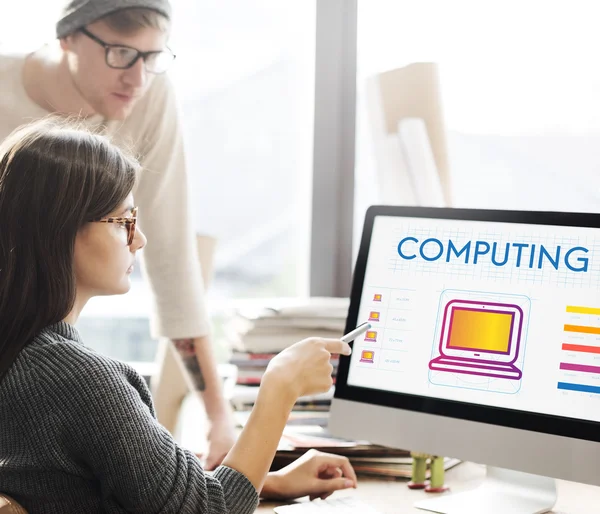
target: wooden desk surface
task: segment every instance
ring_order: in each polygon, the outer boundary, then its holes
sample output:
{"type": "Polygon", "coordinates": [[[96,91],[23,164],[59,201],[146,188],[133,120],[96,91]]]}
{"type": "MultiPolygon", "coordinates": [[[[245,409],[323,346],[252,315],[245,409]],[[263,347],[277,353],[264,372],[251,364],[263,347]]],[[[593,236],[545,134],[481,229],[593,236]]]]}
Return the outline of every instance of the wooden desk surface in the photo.
{"type": "MultiPolygon", "coordinates": [[[[333,497],[340,497],[344,495],[355,495],[360,499],[378,509],[384,514],[411,513],[418,513],[422,514],[427,511],[416,509],[413,505],[415,501],[435,496],[419,491],[407,489],[406,481],[390,481],[378,479],[364,479],[359,479],[358,489],[336,492],[333,497]]],[[[600,512],[600,487],[590,486],[557,480],[558,498],[556,506],[551,512],[555,514],[591,514],[600,512]]],[[[485,474],[485,466],[470,463],[463,463],[446,472],[446,482],[454,492],[471,489],[479,485],[485,474]]],[[[282,503],[262,502],[256,513],[273,513],[273,508],[282,503]]]]}

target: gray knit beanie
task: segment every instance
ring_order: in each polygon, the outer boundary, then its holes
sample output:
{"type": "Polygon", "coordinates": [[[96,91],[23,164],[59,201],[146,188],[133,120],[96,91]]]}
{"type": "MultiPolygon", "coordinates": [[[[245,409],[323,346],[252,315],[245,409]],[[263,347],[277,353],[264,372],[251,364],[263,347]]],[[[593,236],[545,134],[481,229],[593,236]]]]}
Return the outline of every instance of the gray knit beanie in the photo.
{"type": "Polygon", "coordinates": [[[119,10],[131,8],[144,8],[156,11],[164,16],[169,20],[171,16],[171,7],[168,0],[69,0],[66,4],[61,13],[61,17],[56,26],[56,32],[57,38],[61,38],[73,33],[87,25],[107,15],[119,10]]]}

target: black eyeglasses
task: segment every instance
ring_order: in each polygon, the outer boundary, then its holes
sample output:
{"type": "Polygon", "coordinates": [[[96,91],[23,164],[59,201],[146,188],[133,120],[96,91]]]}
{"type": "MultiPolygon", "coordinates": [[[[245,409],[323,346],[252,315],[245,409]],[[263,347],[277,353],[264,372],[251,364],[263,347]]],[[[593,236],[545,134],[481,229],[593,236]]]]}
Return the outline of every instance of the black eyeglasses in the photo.
{"type": "Polygon", "coordinates": [[[176,58],[175,54],[168,48],[166,50],[156,51],[142,52],[134,48],[122,45],[118,45],[108,44],[84,28],[79,31],[100,45],[105,49],[105,59],[106,63],[110,68],[119,69],[129,69],[141,58],[143,59],[146,71],[155,74],[161,74],[165,72],[176,58]]]}

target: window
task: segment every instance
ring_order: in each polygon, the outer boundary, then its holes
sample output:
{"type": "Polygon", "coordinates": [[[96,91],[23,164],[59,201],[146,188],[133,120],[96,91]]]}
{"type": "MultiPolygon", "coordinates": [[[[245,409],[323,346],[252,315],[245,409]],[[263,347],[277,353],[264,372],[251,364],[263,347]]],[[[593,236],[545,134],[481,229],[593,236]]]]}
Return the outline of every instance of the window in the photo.
{"type": "Polygon", "coordinates": [[[315,3],[298,0],[282,3],[275,0],[237,0],[226,4],[215,0],[174,0],[175,26],[172,43],[177,49],[179,62],[173,73],[183,108],[198,233],[215,235],[218,239],[213,299],[247,296],[293,296],[304,293],[307,288],[307,242],[311,184],[315,16],[315,3]]]}
{"type": "Polygon", "coordinates": [[[376,74],[418,62],[438,63],[443,111],[446,127],[453,206],[528,210],[597,211],[600,204],[599,174],[600,154],[600,66],[596,65],[600,36],[596,28],[593,6],[587,3],[562,4],[523,2],[486,3],[455,1],[361,0],[358,4],[358,94],[357,181],[357,226],[368,204],[377,202],[377,181],[365,93],[366,79],[376,74]]]}
{"type": "MultiPolygon", "coordinates": [[[[175,83],[182,109],[191,183],[191,196],[197,233],[217,238],[214,275],[208,294],[209,306],[217,313],[224,302],[235,297],[305,295],[308,290],[309,228],[312,157],[314,65],[316,2],[298,0],[282,3],[275,0],[237,0],[225,3],[214,0],[171,0],[174,11],[173,32],[170,44],[177,56],[171,75],[175,83]]],[[[156,346],[148,333],[149,293],[140,273],[135,271],[132,292],[122,297],[94,298],[86,307],[78,325],[86,343],[111,356],[129,361],[153,360],[156,346]]],[[[32,0],[10,5],[10,15],[0,19],[0,43],[5,48],[32,50],[54,37],[53,23],[62,2],[58,0],[32,0]],[[35,20],[28,14],[35,11],[35,20]]]]}

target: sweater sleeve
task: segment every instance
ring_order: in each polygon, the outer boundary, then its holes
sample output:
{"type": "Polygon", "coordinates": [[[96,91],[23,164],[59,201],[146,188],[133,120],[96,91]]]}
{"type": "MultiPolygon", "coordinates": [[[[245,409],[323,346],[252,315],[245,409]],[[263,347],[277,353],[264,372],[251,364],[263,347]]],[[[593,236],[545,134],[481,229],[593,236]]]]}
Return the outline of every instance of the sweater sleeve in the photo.
{"type": "Polygon", "coordinates": [[[132,117],[130,131],[137,134],[135,147],[143,167],[134,194],[139,210],[139,225],[149,239],[143,253],[143,268],[152,290],[155,303],[155,314],[152,319],[151,330],[154,337],[166,337],[172,339],[204,336],[209,333],[209,324],[204,298],[204,289],[191,213],[182,129],[174,90],[166,76],[158,76],[136,116],[132,117]]]}
{"type": "Polygon", "coordinates": [[[123,364],[97,357],[88,358],[68,367],[69,371],[61,380],[63,386],[61,411],[67,436],[66,443],[73,458],[89,469],[93,480],[98,482],[101,496],[109,502],[118,504],[128,512],[150,514],[168,513],[237,514],[250,514],[256,510],[259,494],[243,474],[224,466],[219,467],[212,476],[204,472],[198,459],[194,454],[178,446],[168,431],[158,423],[153,414],[150,396],[141,377],[132,370],[130,378],[123,371],[123,364]]]}

